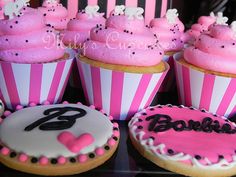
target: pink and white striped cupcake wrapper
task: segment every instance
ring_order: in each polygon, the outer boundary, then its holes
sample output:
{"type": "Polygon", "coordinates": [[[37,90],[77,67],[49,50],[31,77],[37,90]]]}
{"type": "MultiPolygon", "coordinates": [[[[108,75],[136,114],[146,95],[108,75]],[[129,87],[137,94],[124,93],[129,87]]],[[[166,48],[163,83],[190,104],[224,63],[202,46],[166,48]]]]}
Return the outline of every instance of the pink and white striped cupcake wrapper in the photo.
{"type": "Polygon", "coordinates": [[[165,55],[164,57],[164,61],[165,61],[169,64],[170,68],[160,88],[158,92],[162,93],[165,92],[173,92],[175,90],[176,86],[175,74],[174,65],[173,56],[165,55]]]}
{"type": "Polygon", "coordinates": [[[182,57],[182,53],[177,53],[179,54],[174,55],[175,62],[176,76],[178,90],[179,98],[180,103],[187,106],[192,106],[196,108],[205,109],[210,112],[227,117],[229,117],[235,113],[236,113],[236,78],[224,77],[205,73],[194,69],[189,67],[184,66],[176,61],[182,57]]]}
{"type": "Polygon", "coordinates": [[[70,55],[69,59],[56,62],[37,64],[22,64],[0,61],[0,97],[5,103],[7,108],[11,109],[15,109],[16,105],[23,105],[25,106],[31,103],[38,103],[42,104],[44,101],[48,101],[52,103],[60,102],[63,96],[67,83],[70,73],[73,60],[75,56],[72,50],[67,51],[70,55]]]}
{"type": "Polygon", "coordinates": [[[95,105],[97,108],[102,109],[109,115],[111,115],[117,120],[127,120],[131,118],[135,113],[146,107],[150,105],[155,95],[160,87],[163,80],[169,68],[165,72],[161,73],[151,74],[141,74],[122,72],[101,68],[92,66],[87,64],[80,60],[77,60],[82,85],[87,102],[91,105],[95,105]]]}

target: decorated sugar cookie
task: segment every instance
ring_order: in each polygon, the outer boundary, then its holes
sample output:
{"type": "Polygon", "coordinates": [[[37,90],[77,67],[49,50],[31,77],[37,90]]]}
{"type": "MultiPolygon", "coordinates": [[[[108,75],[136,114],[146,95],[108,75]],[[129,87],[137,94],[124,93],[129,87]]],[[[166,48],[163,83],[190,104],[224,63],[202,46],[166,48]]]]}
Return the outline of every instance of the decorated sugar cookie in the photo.
{"type": "Polygon", "coordinates": [[[0,162],[9,167],[24,172],[42,175],[49,175],[53,176],[60,175],[69,175],[84,172],[96,167],[102,164],[112,156],[117,147],[119,139],[119,131],[117,123],[112,123],[110,119],[101,112],[97,111],[93,108],[84,106],[80,104],[65,104],[49,105],[44,105],[26,108],[24,109],[20,106],[17,107],[19,110],[11,114],[9,112],[5,112],[6,118],[4,118],[0,125],[0,140],[1,144],[0,157],[0,162]]]}
{"type": "Polygon", "coordinates": [[[236,174],[236,126],[224,118],[209,113],[204,110],[199,110],[182,106],[179,107],[170,105],[150,107],[135,115],[129,123],[130,137],[135,148],[145,157],[161,167],[187,176],[202,177],[216,177],[231,176],[236,174]]]}

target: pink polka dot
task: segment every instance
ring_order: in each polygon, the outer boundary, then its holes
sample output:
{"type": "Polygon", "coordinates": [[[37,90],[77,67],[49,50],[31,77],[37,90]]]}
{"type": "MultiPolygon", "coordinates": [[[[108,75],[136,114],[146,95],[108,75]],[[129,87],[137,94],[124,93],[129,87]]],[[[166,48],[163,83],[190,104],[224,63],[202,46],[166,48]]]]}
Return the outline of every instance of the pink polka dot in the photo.
{"type": "Polygon", "coordinates": [[[26,162],[28,160],[28,156],[25,154],[20,154],[19,158],[18,158],[20,162],[26,162]]]}
{"type": "Polygon", "coordinates": [[[120,135],[120,132],[118,131],[113,131],[113,135],[117,137],[121,136],[120,135]]]}
{"type": "Polygon", "coordinates": [[[113,123],[113,125],[116,129],[117,128],[119,127],[118,123],[114,122],[116,123],[113,123]]]}
{"type": "Polygon", "coordinates": [[[68,101],[64,101],[63,104],[69,104],[69,102],[68,101]]]}
{"type": "Polygon", "coordinates": [[[5,147],[4,146],[1,150],[1,153],[6,156],[6,154],[7,156],[10,152],[9,148],[5,147]]]}
{"type": "Polygon", "coordinates": [[[100,156],[104,154],[104,149],[102,148],[97,148],[95,151],[96,154],[100,156]]]}
{"type": "Polygon", "coordinates": [[[108,119],[113,120],[113,117],[111,116],[108,117],[110,118],[108,119]]]}
{"type": "Polygon", "coordinates": [[[16,108],[16,110],[20,110],[23,109],[23,106],[21,105],[17,105],[16,108]]]}
{"type": "Polygon", "coordinates": [[[47,165],[49,161],[47,157],[41,157],[39,161],[40,165],[47,165]]]}
{"type": "Polygon", "coordinates": [[[87,161],[87,156],[85,155],[79,155],[78,157],[78,161],[81,163],[83,163],[87,161]]]}
{"type": "Polygon", "coordinates": [[[30,103],[29,106],[32,107],[36,106],[36,103],[30,103]]]}
{"type": "Polygon", "coordinates": [[[95,106],[93,105],[90,106],[91,109],[95,109],[95,106]]]}
{"type": "Polygon", "coordinates": [[[49,101],[45,101],[44,100],[43,105],[50,105],[50,102],[49,101]]]}
{"type": "Polygon", "coordinates": [[[67,159],[65,157],[61,156],[58,158],[58,163],[62,165],[66,163],[67,159]]]}
{"type": "Polygon", "coordinates": [[[111,137],[108,141],[108,145],[110,146],[114,146],[116,143],[116,141],[112,138],[111,137]]]}
{"type": "Polygon", "coordinates": [[[5,111],[3,115],[6,116],[8,116],[12,113],[9,111],[5,111]]]}

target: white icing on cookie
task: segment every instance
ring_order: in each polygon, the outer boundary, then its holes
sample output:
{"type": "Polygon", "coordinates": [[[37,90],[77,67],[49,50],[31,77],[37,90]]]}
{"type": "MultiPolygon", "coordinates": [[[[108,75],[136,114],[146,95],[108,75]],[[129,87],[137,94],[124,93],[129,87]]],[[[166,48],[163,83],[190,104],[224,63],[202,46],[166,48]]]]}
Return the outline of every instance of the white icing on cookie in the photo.
{"type": "MultiPolygon", "coordinates": [[[[37,157],[44,156],[50,158],[54,158],[60,156],[69,157],[81,154],[86,154],[94,151],[96,148],[104,146],[107,143],[108,139],[112,137],[113,131],[113,125],[107,117],[101,113],[88,107],[78,104],[60,104],[56,105],[47,105],[28,108],[18,111],[8,116],[0,126],[0,141],[5,145],[11,149],[17,152],[24,153],[28,155],[37,157]],[[86,115],[82,117],[76,119],[74,124],[69,128],[62,130],[40,130],[40,125],[33,128],[31,130],[25,131],[25,128],[41,118],[45,118],[44,111],[49,109],[56,108],[62,108],[67,107],[78,108],[82,109],[86,111],[86,115]],[[95,139],[92,143],[86,147],[82,148],[80,152],[76,154],[72,152],[60,142],[58,140],[58,136],[64,132],[69,132],[78,137],[84,134],[89,134],[95,139]]],[[[79,113],[75,111],[68,111],[60,116],[71,116],[79,113]]],[[[58,117],[55,117],[43,123],[50,123],[58,121],[58,117]]],[[[49,113],[49,115],[53,114],[57,111],[49,113]]]]}

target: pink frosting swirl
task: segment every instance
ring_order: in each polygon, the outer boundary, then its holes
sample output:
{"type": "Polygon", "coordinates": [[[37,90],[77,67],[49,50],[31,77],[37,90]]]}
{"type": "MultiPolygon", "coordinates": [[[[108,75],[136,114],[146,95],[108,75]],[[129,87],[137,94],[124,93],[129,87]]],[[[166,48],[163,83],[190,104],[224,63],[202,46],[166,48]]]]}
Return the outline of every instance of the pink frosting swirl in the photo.
{"type": "Polygon", "coordinates": [[[40,12],[42,12],[43,13],[47,24],[48,24],[54,27],[55,29],[60,30],[66,29],[68,21],[69,21],[68,16],[68,12],[67,10],[63,5],[56,1],[55,3],[51,3],[45,0],[42,6],[38,8],[40,12]]]}
{"type": "Polygon", "coordinates": [[[5,61],[21,63],[28,63],[49,62],[61,58],[64,54],[64,50],[62,45],[61,47],[60,41],[56,41],[56,35],[53,29],[46,26],[44,20],[43,15],[36,10],[31,9],[27,7],[25,10],[21,11],[22,15],[14,18],[10,20],[0,20],[0,59],[5,61]]]}
{"type": "Polygon", "coordinates": [[[236,39],[235,34],[232,29],[228,26],[222,25],[212,25],[209,30],[209,34],[201,34],[194,44],[195,45],[185,49],[184,53],[184,57],[186,61],[196,66],[209,70],[218,72],[236,74],[235,66],[236,64],[236,39]]]}
{"type": "Polygon", "coordinates": [[[164,50],[165,52],[172,51],[177,51],[182,49],[184,45],[185,40],[184,31],[184,26],[182,22],[177,18],[175,23],[169,23],[166,17],[161,18],[153,19],[150,23],[151,31],[156,35],[160,45],[164,50]]]}
{"type": "Polygon", "coordinates": [[[213,24],[214,22],[215,24],[216,19],[215,17],[209,16],[202,16],[198,19],[198,23],[192,25],[190,30],[187,31],[187,34],[190,35],[191,40],[193,40],[200,36],[201,33],[208,31],[209,26],[213,24]]]}
{"type": "Polygon", "coordinates": [[[64,44],[69,45],[82,46],[85,41],[89,38],[90,38],[90,31],[93,27],[98,26],[104,26],[106,21],[104,17],[103,18],[104,13],[100,13],[92,18],[89,18],[89,17],[88,13],[87,15],[84,11],[77,14],[77,17],[71,20],[70,21],[67,26],[67,31],[66,29],[63,33],[62,31],[62,40],[64,44]]]}
{"type": "Polygon", "coordinates": [[[141,66],[152,66],[158,64],[162,60],[164,52],[160,49],[156,42],[158,41],[154,36],[152,32],[145,26],[144,20],[135,19],[131,20],[127,17],[123,15],[116,16],[112,15],[106,22],[106,27],[99,26],[91,30],[91,39],[85,43],[84,55],[89,58],[107,63],[124,65],[141,66]]]}

